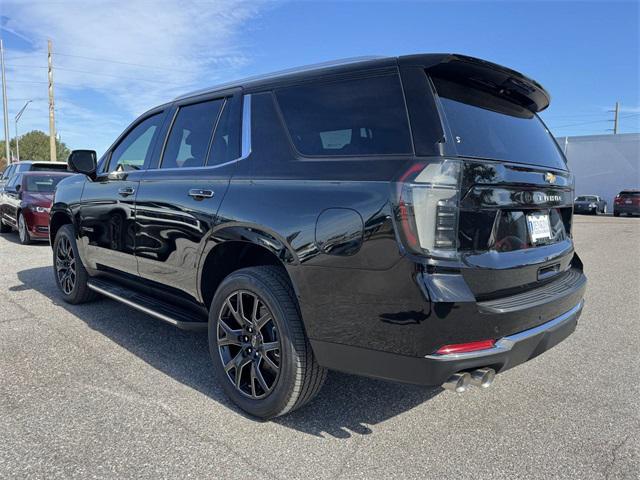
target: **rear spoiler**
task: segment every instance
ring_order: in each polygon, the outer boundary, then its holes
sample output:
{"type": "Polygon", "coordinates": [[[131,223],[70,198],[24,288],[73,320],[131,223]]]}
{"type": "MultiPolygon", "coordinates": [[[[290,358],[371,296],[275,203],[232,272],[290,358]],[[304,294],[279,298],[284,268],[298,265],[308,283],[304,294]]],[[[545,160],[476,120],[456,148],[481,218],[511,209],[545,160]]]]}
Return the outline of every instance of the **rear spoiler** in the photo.
{"type": "Polygon", "coordinates": [[[539,112],[547,108],[550,103],[550,95],[539,83],[514,70],[477,58],[456,54],[425,54],[399,57],[398,62],[401,67],[408,66],[419,66],[425,69],[430,75],[461,83],[467,84],[472,88],[477,88],[491,92],[524,107],[532,112],[539,112]]]}

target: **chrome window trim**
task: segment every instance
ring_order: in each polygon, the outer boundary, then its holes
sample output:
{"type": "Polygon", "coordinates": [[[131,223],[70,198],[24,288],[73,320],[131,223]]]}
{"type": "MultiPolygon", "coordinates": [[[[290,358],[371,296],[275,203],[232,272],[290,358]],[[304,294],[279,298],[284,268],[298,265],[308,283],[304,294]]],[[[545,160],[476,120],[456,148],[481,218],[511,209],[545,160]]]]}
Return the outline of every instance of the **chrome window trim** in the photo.
{"type": "Polygon", "coordinates": [[[205,165],[197,167],[182,167],[162,168],[162,162],[164,155],[164,151],[172,127],[178,112],[180,108],[177,108],[164,141],[161,160],[157,168],[148,168],[146,171],[191,171],[207,169],[214,169],[230,165],[245,159],[250,155],[252,150],[251,139],[251,94],[243,95],[243,106],[241,132],[241,156],[235,159],[216,165],[205,165]]]}

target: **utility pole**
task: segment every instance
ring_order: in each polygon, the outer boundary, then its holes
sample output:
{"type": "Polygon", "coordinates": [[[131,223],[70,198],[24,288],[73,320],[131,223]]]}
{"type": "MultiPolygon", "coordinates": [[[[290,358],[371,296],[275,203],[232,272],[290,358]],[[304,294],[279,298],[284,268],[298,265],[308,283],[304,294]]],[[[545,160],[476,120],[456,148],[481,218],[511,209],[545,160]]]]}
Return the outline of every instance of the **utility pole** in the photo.
{"type": "Polygon", "coordinates": [[[9,128],[8,103],[6,89],[6,80],[4,58],[4,48],[2,39],[0,39],[0,58],[1,70],[2,84],[3,104],[4,126],[5,149],[5,153],[7,161],[7,164],[11,163],[10,148],[9,128]]]}
{"type": "Polygon", "coordinates": [[[18,126],[18,122],[27,107],[32,101],[33,100],[28,100],[17,114],[15,118],[15,128],[16,150],[16,157],[17,161],[20,161],[19,144],[18,126]]]}
{"type": "Polygon", "coordinates": [[[613,112],[614,114],[614,118],[612,121],[614,122],[613,133],[614,135],[617,134],[618,130],[619,109],[619,102],[616,102],[614,110],[608,112],[613,112]]]}
{"type": "Polygon", "coordinates": [[[50,161],[56,161],[56,136],[55,127],[54,104],[53,70],[52,63],[52,44],[51,40],[48,40],[48,84],[49,106],[49,125],[50,147],[50,161]]]}

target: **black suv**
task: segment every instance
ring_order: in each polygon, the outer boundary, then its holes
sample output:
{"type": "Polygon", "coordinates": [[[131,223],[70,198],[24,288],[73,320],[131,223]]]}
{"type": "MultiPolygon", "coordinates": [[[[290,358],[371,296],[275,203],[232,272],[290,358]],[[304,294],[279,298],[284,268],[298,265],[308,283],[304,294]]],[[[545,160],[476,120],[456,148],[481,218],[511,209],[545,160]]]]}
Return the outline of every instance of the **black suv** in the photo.
{"type": "Polygon", "coordinates": [[[140,116],[98,162],[94,151],[74,151],[69,158],[70,169],[80,173],[59,183],[50,216],[55,278],[65,300],[76,304],[104,294],[183,329],[207,329],[215,373],[230,398],[244,410],[263,419],[281,415],[305,404],[320,390],[328,369],[423,385],[441,385],[461,392],[470,384],[487,387],[495,374],[531,359],[563,340],[574,330],[582,308],[586,279],[571,237],[574,184],[561,151],[536,113],[549,106],[549,95],[539,84],[515,71],[482,60],[451,54],[422,55],[344,61],[240,81],[175,99],[140,116]]]}

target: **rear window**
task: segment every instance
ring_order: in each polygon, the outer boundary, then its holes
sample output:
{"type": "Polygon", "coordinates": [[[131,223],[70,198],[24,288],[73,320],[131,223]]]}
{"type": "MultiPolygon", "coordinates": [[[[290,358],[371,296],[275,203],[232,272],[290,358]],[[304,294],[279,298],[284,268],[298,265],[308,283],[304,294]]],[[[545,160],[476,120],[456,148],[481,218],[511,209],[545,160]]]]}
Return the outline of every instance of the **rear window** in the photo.
{"type": "Polygon", "coordinates": [[[619,195],[619,196],[624,197],[640,197],[640,191],[622,191],[619,195]]]}
{"type": "Polygon", "coordinates": [[[280,89],[276,91],[276,96],[286,124],[296,149],[304,155],[317,156],[359,156],[399,154],[410,154],[412,150],[407,116],[401,87],[398,75],[394,74],[367,78],[354,79],[331,83],[314,83],[280,89]]]}
{"type": "Polygon", "coordinates": [[[450,128],[458,155],[509,161],[558,169],[566,169],[565,161],[554,140],[537,115],[523,107],[480,89],[433,77],[434,83],[450,128]]]}
{"type": "Polygon", "coordinates": [[[32,164],[30,169],[27,168],[26,170],[35,171],[67,171],[67,165],[62,163],[53,163],[48,165],[46,164],[32,164]]]}
{"type": "Polygon", "coordinates": [[[596,201],[598,200],[597,197],[593,196],[580,196],[576,198],[576,201],[580,202],[581,200],[582,202],[589,201],[596,201]]]}
{"type": "Polygon", "coordinates": [[[43,193],[52,193],[59,182],[66,177],[61,175],[25,175],[24,180],[24,191],[43,193]]]}

